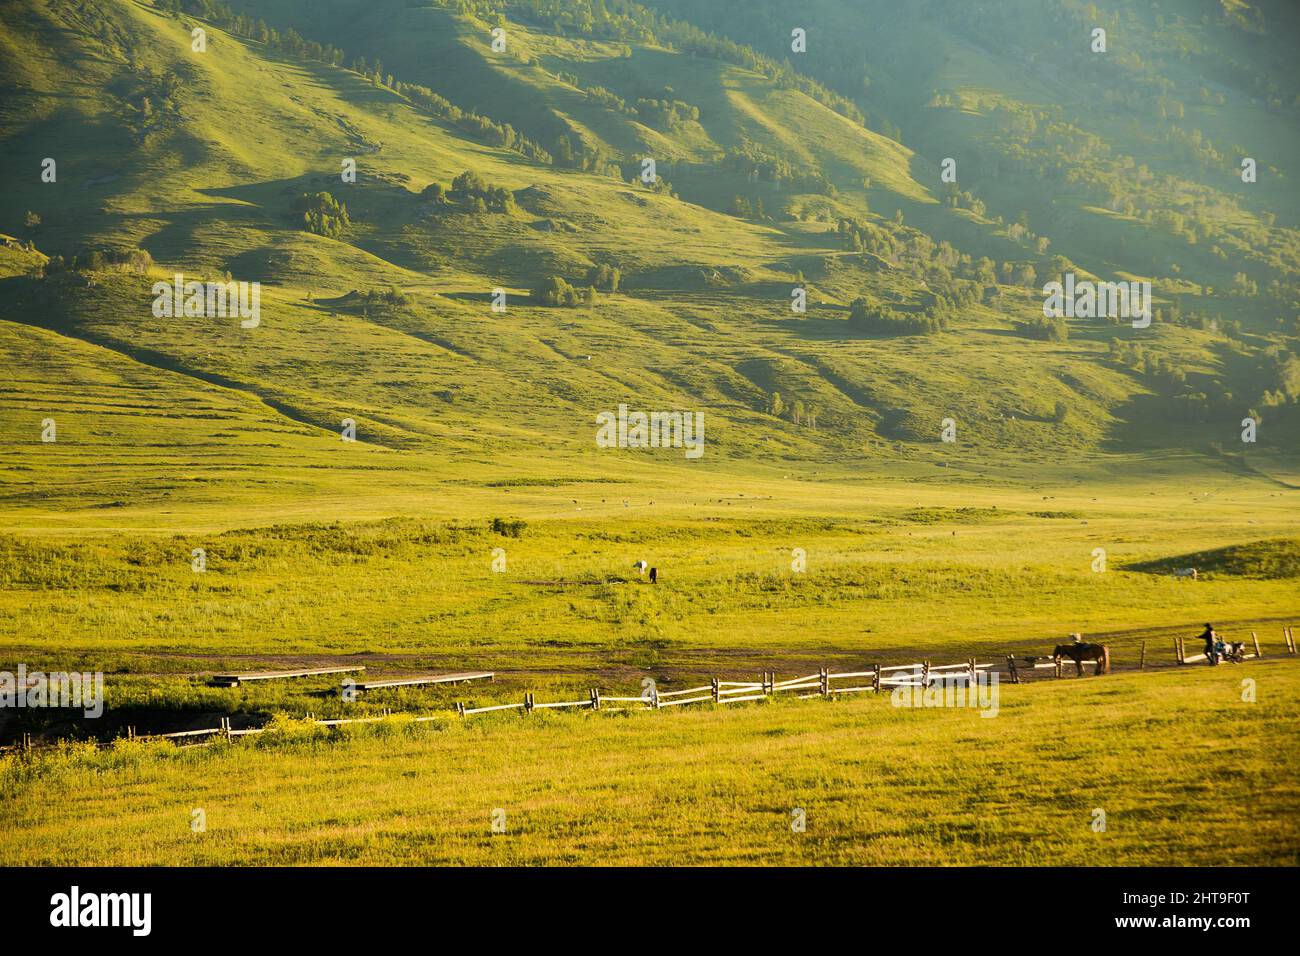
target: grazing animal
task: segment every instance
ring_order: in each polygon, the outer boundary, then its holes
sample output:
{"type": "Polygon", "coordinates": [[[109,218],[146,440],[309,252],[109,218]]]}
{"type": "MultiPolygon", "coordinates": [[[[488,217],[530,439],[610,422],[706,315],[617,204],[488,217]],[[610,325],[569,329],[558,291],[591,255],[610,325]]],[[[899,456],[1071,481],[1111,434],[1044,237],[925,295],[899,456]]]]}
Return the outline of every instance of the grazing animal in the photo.
{"type": "Polygon", "coordinates": [[[1189,578],[1193,580],[1197,580],[1198,576],[1196,568],[1183,568],[1174,570],[1174,577],[1179,579],[1184,578],[1189,578]]]}
{"type": "Polygon", "coordinates": [[[633,564],[633,568],[638,571],[639,575],[644,575],[648,566],[646,560],[639,560],[633,564]]]}
{"type": "Polygon", "coordinates": [[[649,573],[650,584],[657,584],[657,567],[651,567],[649,573]]]}
{"type": "Polygon", "coordinates": [[[1109,647],[1103,644],[1081,643],[1057,645],[1052,656],[1058,662],[1063,658],[1070,658],[1076,665],[1079,676],[1083,676],[1083,664],[1084,660],[1093,661],[1097,664],[1095,674],[1105,674],[1110,672],[1109,647]]]}

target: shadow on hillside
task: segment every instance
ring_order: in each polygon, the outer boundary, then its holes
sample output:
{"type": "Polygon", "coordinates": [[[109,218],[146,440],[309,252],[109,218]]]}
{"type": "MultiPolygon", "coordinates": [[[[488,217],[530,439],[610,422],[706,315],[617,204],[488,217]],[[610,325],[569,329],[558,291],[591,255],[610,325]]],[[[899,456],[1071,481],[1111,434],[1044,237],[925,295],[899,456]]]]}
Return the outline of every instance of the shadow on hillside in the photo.
{"type": "Polygon", "coordinates": [[[1211,574],[1269,579],[1300,577],[1300,540],[1284,538],[1266,538],[1250,542],[1124,565],[1125,570],[1161,575],[1167,575],[1184,568],[1196,568],[1198,575],[1211,574]]]}

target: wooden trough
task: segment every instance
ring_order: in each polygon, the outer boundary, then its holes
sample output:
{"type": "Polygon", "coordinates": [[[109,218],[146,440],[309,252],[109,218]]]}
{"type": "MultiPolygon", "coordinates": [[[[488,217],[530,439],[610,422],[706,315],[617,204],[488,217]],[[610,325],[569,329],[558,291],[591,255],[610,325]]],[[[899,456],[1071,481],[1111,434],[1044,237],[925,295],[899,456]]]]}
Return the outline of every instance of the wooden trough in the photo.
{"type": "Polygon", "coordinates": [[[422,686],[442,684],[455,684],[478,680],[494,681],[494,672],[466,672],[462,673],[427,675],[411,677],[391,678],[352,683],[352,688],[358,691],[362,691],[412,686],[422,686]]]}
{"type": "Polygon", "coordinates": [[[238,687],[241,683],[259,681],[298,678],[365,670],[364,665],[275,671],[240,673],[215,675],[211,678],[210,685],[224,687],[238,687]]]}

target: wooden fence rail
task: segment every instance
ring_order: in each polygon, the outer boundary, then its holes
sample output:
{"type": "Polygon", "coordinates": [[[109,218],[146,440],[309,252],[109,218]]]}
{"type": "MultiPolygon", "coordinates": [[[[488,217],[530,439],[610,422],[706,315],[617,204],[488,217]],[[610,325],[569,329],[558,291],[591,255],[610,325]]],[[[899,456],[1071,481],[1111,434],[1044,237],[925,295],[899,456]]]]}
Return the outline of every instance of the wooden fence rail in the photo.
{"type": "Polygon", "coordinates": [[[363,671],[367,668],[362,665],[259,672],[217,674],[211,678],[212,685],[231,688],[238,687],[242,683],[261,681],[291,679],[350,672],[363,671]]]}
{"type": "MultiPolygon", "coordinates": [[[[592,687],[586,700],[535,702],[533,692],[526,692],[523,701],[471,707],[460,701],[452,712],[460,717],[513,710],[576,709],[601,710],[605,704],[631,704],[640,708],[609,707],[613,710],[653,709],[702,703],[725,704],[766,700],[783,692],[796,694],[797,699],[832,698],[844,694],[875,692],[897,687],[927,688],[933,681],[965,676],[972,680],[996,667],[991,663],[978,663],[974,657],[960,663],[932,665],[929,659],[906,665],[870,665],[868,669],[833,673],[823,666],[818,673],[777,681],[775,673],[764,672],[758,682],[712,679],[709,683],[679,690],[661,692],[654,688],[638,696],[607,696],[592,687]],[[864,681],[847,686],[835,682],[864,681]]],[[[228,739],[265,732],[266,728],[233,729],[229,718],[222,718],[218,727],[138,736],[134,725],[126,728],[127,739],[183,740],[224,735],[228,739]]],[[[446,683],[493,678],[491,671],[367,682],[368,688],[408,686],[426,683],[446,683]]],[[[1060,662],[1053,658],[1005,656],[1006,670],[1012,683],[1021,683],[1021,669],[1052,669],[1061,677],[1060,662]]],[[[306,715],[315,725],[330,727],[381,722],[392,714],[386,709],[381,716],[321,719],[306,715]]],[[[220,675],[241,680],[272,679],[349,670],[355,668],[328,668],[309,671],[264,673],[257,675],[220,675]]],[[[1206,654],[1186,655],[1185,638],[1174,638],[1175,659],[1181,664],[1204,660],[1206,654]]],[[[1297,654],[1292,627],[1282,628],[1287,655],[1297,654]]],[[[34,749],[30,733],[24,733],[18,746],[0,747],[0,751],[34,749]]],[[[1252,652],[1246,658],[1261,658],[1258,635],[1251,631],[1252,652]]],[[[446,719],[442,714],[413,717],[415,723],[446,719]]],[[[1140,667],[1146,666],[1146,641],[1142,643],[1140,667]]]]}

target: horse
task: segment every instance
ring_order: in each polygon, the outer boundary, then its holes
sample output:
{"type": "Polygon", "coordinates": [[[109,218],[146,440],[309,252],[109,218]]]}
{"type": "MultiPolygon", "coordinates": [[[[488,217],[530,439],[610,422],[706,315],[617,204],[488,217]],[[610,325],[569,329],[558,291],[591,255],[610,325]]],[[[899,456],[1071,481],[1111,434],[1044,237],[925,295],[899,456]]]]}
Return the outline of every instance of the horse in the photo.
{"type": "Polygon", "coordinates": [[[1096,662],[1097,668],[1095,674],[1105,674],[1110,672],[1110,662],[1108,646],[1101,644],[1079,643],[1057,645],[1052,656],[1059,663],[1063,657],[1073,660],[1076,665],[1079,677],[1083,676],[1083,661],[1087,660],[1096,662]]]}

